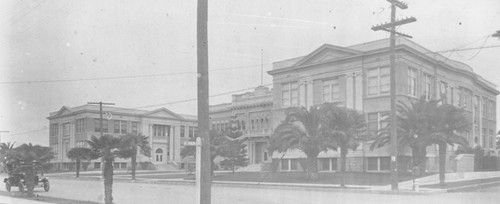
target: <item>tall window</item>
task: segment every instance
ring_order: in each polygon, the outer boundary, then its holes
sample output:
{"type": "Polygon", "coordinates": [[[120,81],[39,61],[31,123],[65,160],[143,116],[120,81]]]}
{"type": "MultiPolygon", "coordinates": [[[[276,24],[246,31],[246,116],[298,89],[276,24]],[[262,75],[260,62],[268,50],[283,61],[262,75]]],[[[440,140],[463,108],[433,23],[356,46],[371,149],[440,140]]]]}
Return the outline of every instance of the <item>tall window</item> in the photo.
{"type": "Polygon", "coordinates": [[[76,128],[75,126],[76,133],[80,133],[85,131],[84,124],[84,120],[83,118],[81,119],[77,119],[75,124],[76,128]]]}
{"type": "Polygon", "coordinates": [[[289,82],[291,83],[286,83],[282,84],[282,106],[286,107],[287,106],[294,106],[298,105],[298,100],[299,96],[298,89],[298,82],[289,82]]]}
{"type": "Polygon", "coordinates": [[[70,134],[70,124],[68,123],[64,123],[63,126],[63,136],[69,136],[70,134]]]}
{"type": "Polygon", "coordinates": [[[170,126],[164,125],[155,125],[157,124],[153,125],[153,136],[169,136],[170,126]]]}
{"type": "Polygon", "coordinates": [[[368,94],[369,96],[378,95],[388,94],[390,90],[390,71],[388,67],[383,67],[385,68],[377,68],[368,70],[367,76],[368,84],[368,94]]]}
{"type": "Polygon", "coordinates": [[[375,112],[373,113],[368,113],[367,116],[367,122],[368,128],[371,132],[376,134],[379,130],[387,126],[388,124],[387,117],[388,119],[388,112],[375,112]]]}
{"type": "Polygon", "coordinates": [[[474,114],[473,124],[478,125],[479,123],[480,116],[479,107],[479,103],[480,99],[478,95],[474,96],[473,104],[473,108],[474,114]]]}
{"type": "Polygon", "coordinates": [[[125,121],[115,120],[114,123],[114,133],[125,134],[127,133],[127,121],[125,121]]]}
{"type": "Polygon", "coordinates": [[[189,136],[189,138],[195,138],[197,136],[197,132],[196,127],[192,126],[189,126],[188,130],[189,136]]]}
{"type": "Polygon", "coordinates": [[[442,103],[444,104],[448,104],[450,103],[449,100],[450,100],[448,96],[448,84],[446,82],[442,81],[441,80],[439,89],[440,95],[439,93],[439,98],[442,99],[442,103]]]}
{"type": "Polygon", "coordinates": [[[182,125],[180,127],[180,137],[185,137],[185,127],[186,126],[182,125]]]}
{"type": "Polygon", "coordinates": [[[482,104],[482,118],[485,118],[486,120],[486,116],[489,110],[488,109],[488,104],[487,106],[488,101],[487,103],[488,99],[485,97],[483,97],[482,104]]]}
{"type": "MultiPolygon", "coordinates": [[[[99,132],[101,131],[100,120],[101,119],[94,119],[94,122],[95,132],[99,132]]],[[[103,126],[102,130],[104,133],[108,132],[108,120],[102,120],[103,126]]]]}
{"type": "Polygon", "coordinates": [[[51,147],[51,149],[55,157],[57,157],[59,151],[58,150],[58,144],[52,144],[51,147]]]}
{"type": "Polygon", "coordinates": [[[156,162],[162,162],[163,160],[163,150],[160,148],[155,151],[156,162]]]}
{"type": "Polygon", "coordinates": [[[137,134],[138,132],[138,122],[133,122],[135,121],[131,122],[131,131],[133,134],[137,134]]]}
{"type": "Polygon", "coordinates": [[[50,124],[50,136],[53,137],[57,137],[59,133],[59,127],[58,123],[54,123],[50,124]]]}
{"type": "Polygon", "coordinates": [[[323,82],[323,102],[332,102],[340,99],[340,92],[339,79],[337,78],[333,78],[335,79],[325,80],[323,82]]]}
{"type": "Polygon", "coordinates": [[[432,76],[424,73],[423,78],[423,89],[424,95],[426,100],[431,100],[432,80],[432,76]]]}
{"type": "Polygon", "coordinates": [[[407,73],[408,79],[408,95],[417,97],[416,96],[417,90],[417,69],[409,67],[408,70],[408,75],[407,73]]]}

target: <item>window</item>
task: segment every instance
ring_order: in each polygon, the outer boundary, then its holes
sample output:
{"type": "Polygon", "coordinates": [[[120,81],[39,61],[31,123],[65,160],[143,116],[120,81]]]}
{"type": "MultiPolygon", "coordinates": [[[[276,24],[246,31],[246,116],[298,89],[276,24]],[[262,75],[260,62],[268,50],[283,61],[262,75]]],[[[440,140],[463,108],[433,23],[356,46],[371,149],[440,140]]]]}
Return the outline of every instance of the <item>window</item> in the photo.
{"type": "Polygon", "coordinates": [[[156,162],[162,162],[163,160],[163,151],[160,147],[158,150],[157,148],[155,152],[156,162]]]}
{"type": "Polygon", "coordinates": [[[417,69],[409,67],[408,70],[408,95],[417,97],[416,96],[417,90],[417,69]]]}
{"type": "Polygon", "coordinates": [[[282,84],[282,106],[286,107],[287,106],[293,106],[298,105],[298,96],[299,98],[298,89],[298,82],[292,82],[288,83],[282,84]]]}
{"type": "Polygon", "coordinates": [[[385,121],[388,119],[389,115],[389,113],[387,112],[375,112],[373,113],[368,113],[367,116],[367,122],[368,128],[372,133],[377,134],[377,132],[381,129],[385,128],[388,125],[389,121],[385,121]]]}
{"type": "Polygon", "coordinates": [[[63,157],[66,157],[67,153],[69,150],[69,142],[70,141],[67,140],[63,141],[62,152],[63,153],[63,157]]]}
{"type": "Polygon", "coordinates": [[[439,93],[440,93],[439,96],[441,100],[442,98],[442,103],[445,104],[449,104],[450,102],[449,103],[450,98],[448,96],[448,84],[446,82],[442,81],[440,82],[439,93]]]}
{"type": "Polygon", "coordinates": [[[321,166],[321,170],[324,171],[333,171],[337,170],[337,158],[321,158],[320,160],[321,166]]]}
{"type": "Polygon", "coordinates": [[[54,123],[50,124],[50,136],[53,137],[57,137],[59,133],[59,128],[58,123],[54,123]]]}
{"type": "Polygon", "coordinates": [[[298,163],[297,159],[282,159],[281,162],[281,170],[284,171],[293,171],[298,169],[298,163]]]}
{"type": "Polygon", "coordinates": [[[101,163],[99,162],[94,162],[94,169],[100,169],[101,167],[101,163]]]}
{"type": "Polygon", "coordinates": [[[133,134],[137,134],[138,132],[138,122],[131,122],[131,131],[133,134]]]}
{"type": "Polygon", "coordinates": [[[466,110],[472,110],[471,100],[472,96],[472,92],[470,90],[463,88],[461,88],[462,93],[461,97],[462,101],[461,102],[461,106],[466,110]]]}
{"type": "MultiPolygon", "coordinates": [[[[101,131],[100,120],[101,119],[94,119],[94,126],[95,132],[99,132],[101,131]]],[[[104,132],[108,132],[108,120],[102,120],[103,127],[102,130],[104,132]]]]}
{"type": "Polygon", "coordinates": [[[487,149],[488,147],[488,140],[489,142],[487,134],[487,129],[485,128],[482,129],[483,143],[483,148],[487,149]]]}
{"type": "Polygon", "coordinates": [[[81,119],[77,119],[75,125],[76,133],[80,133],[85,131],[84,124],[84,120],[83,118],[81,119]]]}
{"type": "Polygon", "coordinates": [[[424,73],[423,78],[423,93],[425,97],[426,100],[431,100],[432,80],[432,76],[424,73]]]}
{"type": "Polygon", "coordinates": [[[63,136],[69,136],[70,134],[70,124],[68,123],[64,123],[63,126],[63,136]]]}
{"type": "Polygon", "coordinates": [[[79,141],[77,142],[76,143],[76,147],[86,148],[87,146],[87,142],[85,141],[79,141]]]}
{"type": "Polygon", "coordinates": [[[122,134],[126,134],[127,132],[127,121],[125,121],[115,120],[114,123],[114,133],[122,134]]]}
{"type": "Polygon", "coordinates": [[[192,126],[189,126],[188,135],[189,133],[189,138],[195,138],[197,136],[196,127],[192,126]]]}
{"type": "Polygon", "coordinates": [[[488,111],[487,102],[489,100],[485,97],[483,97],[482,104],[482,118],[486,119],[486,116],[489,110],[488,111]]]}
{"type": "Polygon", "coordinates": [[[58,153],[58,144],[52,144],[51,147],[51,149],[55,157],[57,157],[58,153]]]}
{"type": "Polygon", "coordinates": [[[495,139],[494,130],[490,129],[489,132],[490,137],[488,138],[490,139],[489,144],[490,149],[494,149],[495,147],[495,139]]]}
{"type": "Polygon", "coordinates": [[[160,125],[154,124],[153,127],[153,136],[159,137],[168,136],[169,136],[170,128],[170,126],[164,125],[160,125]]]}
{"type": "Polygon", "coordinates": [[[368,157],[367,160],[367,171],[390,171],[390,157],[368,157]]]}
{"type": "Polygon", "coordinates": [[[492,100],[490,100],[489,103],[489,108],[490,110],[488,115],[488,119],[493,120],[495,120],[495,114],[494,114],[496,110],[495,106],[495,102],[492,100]]]}
{"type": "Polygon", "coordinates": [[[480,116],[479,107],[479,103],[480,99],[478,95],[474,96],[473,105],[474,116],[473,123],[474,124],[478,125],[479,123],[480,116]]]}
{"type": "Polygon", "coordinates": [[[337,78],[334,79],[326,80],[323,81],[323,102],[331,102],[336,101],[340,99],[340,92],[339,79],[337,78]]]}
{"type": "Polygon", "coordinates": [[[369,97],[370,96],[377,95],[388,94],[390,90],[390,71],[388,67],[383,67],[385,68],[380,68],[372,69],[368,70],[367,78],[368,82],[368,88],[367,88],[369,97]]]}
{"type": "Polygon", "coordinates": [[[185,127],[186,126],[182,125],[180,127],[180,137],[185,137],[185,127]]]}

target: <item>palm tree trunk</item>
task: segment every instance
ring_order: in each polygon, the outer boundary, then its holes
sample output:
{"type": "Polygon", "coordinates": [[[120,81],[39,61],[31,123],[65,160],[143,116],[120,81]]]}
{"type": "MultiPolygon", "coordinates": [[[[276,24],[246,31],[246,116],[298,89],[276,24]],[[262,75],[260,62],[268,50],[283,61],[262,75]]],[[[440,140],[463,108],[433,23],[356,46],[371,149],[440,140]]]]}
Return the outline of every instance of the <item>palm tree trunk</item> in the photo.
{"type": "Polygon", "coordinates": [[[447,147],[446,143],[439,143],[439,173],[440,185],[445,185],[445,174],[446,168],[445,170],[446,164],[446,145],[447,147]]]}
{"type": "Polygon", "coordinates": [[[113,199],[112,195],[113,175],[113,158],[107,158],[105,159],[104,172],[104,182],[105,200],[105,204],[112,204],[113,199]]]}
{"type": "Polygon", "coordinates": [[[79,176],[80,166],[81,162],[80,159],[77,159],[76,162],[76,175],[77,179],[79,176]]]}
{"type": "Polygon", "coordinates": [[[317,156],[308,156],[307,159],[308,162],[306,163],[308,164],[307,169],[307,176],[309,179],[314,181],[318,179],[318,171],[317,156]]]}
{"type": "Polygon", "coordinates": [[[341,187],[346,187],[345,184],[345,179],[346,163],[346,156],[348,152],[348,150],[346,146],[342,146],[340,147],[341,151],[341,187]]]}
{"type": "Polygon", "coordinates": [[[136,163],[137,158],[136,155],[133,155],[131,158],[131,168],[132,180],[136,180],[136,171],[137,161],[136,163]]]}
{"type": "Polygon", "coordinates": [[[32,168],[28,167],[26,174],[25,182],[27,190],[27,195],[28,197],[32,197],[34,196],[35,174],[34,170],[32,168]]]}

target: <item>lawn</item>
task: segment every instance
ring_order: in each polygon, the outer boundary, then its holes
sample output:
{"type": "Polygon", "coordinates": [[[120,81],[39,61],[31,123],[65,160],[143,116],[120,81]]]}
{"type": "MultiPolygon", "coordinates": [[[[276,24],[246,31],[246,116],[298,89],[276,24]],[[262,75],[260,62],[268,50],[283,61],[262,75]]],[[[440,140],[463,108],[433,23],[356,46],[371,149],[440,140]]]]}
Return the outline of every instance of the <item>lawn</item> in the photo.
{"type": "MultiPolygon", "coordinates": [[[[215,181],[230,181],[253,182],[287,183],[302,183],[325,184],[340,184],[342,175],[339,173],[319,173],[318,180],[314,181],[308,180],[304,172],[279,172],[275,173],[269,172],[237,172],[235,173],[216,173],[216,176],[212,179],[215,181]]],[[[388,185],[390,184],[390,173],[381,173],[351,172],[347,172],[344,177],[346,185],[373,185],[377,186],[388,185]]],[[[399,175],[399,181],[407,181],[413,178],[409,175],[399,175]]],[[[188,176],[185,180],[193,180],[195,176],[188,176]]]]}

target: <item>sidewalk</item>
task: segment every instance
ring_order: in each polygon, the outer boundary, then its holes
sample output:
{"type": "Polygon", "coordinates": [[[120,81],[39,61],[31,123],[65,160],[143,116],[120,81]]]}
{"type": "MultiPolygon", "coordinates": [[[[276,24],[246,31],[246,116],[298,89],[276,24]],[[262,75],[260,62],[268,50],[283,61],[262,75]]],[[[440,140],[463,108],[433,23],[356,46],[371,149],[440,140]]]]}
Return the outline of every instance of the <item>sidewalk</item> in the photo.
{"type": "Polygon", "coordinates": [[[8,196],[4,196],[0,195],[0,203],[3,204],[43,204],[41,203],[47,204],[47,202],[43,202],[30,200],[26,199],[16,198],[8,196]]]}

